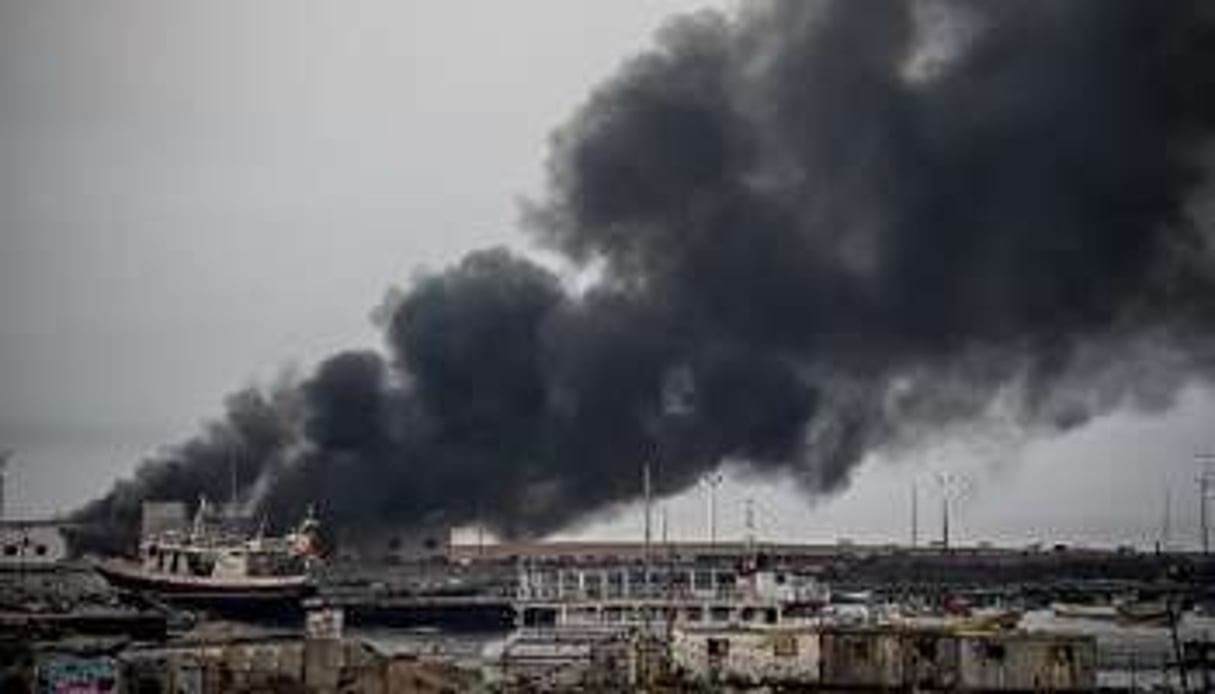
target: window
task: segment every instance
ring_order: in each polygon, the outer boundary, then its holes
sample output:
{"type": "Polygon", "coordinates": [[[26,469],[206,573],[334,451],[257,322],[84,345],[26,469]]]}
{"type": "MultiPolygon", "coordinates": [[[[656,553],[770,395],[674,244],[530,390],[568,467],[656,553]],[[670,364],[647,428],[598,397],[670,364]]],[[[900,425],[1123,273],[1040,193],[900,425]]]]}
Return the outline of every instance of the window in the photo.
{"type": "Polygon", "coordinates": [[[774,656],[779,657],[795,657],[798,652],[798,640],[796,635],[787,633],[783,633],[777,635],[773,642],[774,656]]]}
{"type": "Polygon", "coordinates": [[[34,549],[36,556],[42,557],[46,555],[48,551],[47,545],[41,544],[37,544],[34,549]]]}
{"type": "Polygon", "coordinates": [[[722,638],[709,638],[707,641],[707,653],[710,658],[723,658],[729,655],[729,640],[722,638]]]}
{"type": "Polygon", "coordinates": [[[1004,644],[989,641],[985,641],[980,644],[981,653],[983,658],[990,661],[1003,662],[1006,657],[1006,648],[1004,644]]]}
{"type": "Polygon", "coordinates": [[[915,651],[918,657],[923,660],[935,660],[937,657],[937,640],[930,638],[921,638],[916,640],[915,645],[915,651]]]}
{"type": "Polygon", "coordinates": [[[18,552],[18,549],[16,545],[9,544],[4,546],[4,556],[9,557],[15,556],[18,552]]]}
{"type": "Polygon", "coordinates": [[[1058,645],[1053,647],[1052,659],[1056,666],[1073,666],[1075,663],[1075,654],[1071,645],[1058,645]]]}

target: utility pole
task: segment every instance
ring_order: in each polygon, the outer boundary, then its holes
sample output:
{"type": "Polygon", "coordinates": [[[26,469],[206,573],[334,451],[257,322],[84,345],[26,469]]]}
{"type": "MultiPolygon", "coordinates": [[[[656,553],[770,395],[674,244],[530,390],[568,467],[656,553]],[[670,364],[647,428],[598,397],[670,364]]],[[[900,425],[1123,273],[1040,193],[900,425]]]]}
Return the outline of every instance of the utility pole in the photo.
{"type": "Polygon", "coordinates": [[[227,514],[227,519],[228,531],[235,530],[237,523],[237,498],[238,494],[237,471],[237,460],[236,452],[230,447],[228,451],[229,474],[230,478],[229,500],[227,514]]]}
{"type": "Polygon", "coordinates": [[[754,504],[754,500],[748,497],[745,502],[745,517],[744,517],[747,534],[746,539],[748,554],[753,555],[756,542],[754,504]]]}
{"type": "Polygon", "coordinates": [[[910,536],[910,545],[913,550],[918,546],[918,489],[915,481],[913,480],[910,486],[910,507],[911,513],[910,536]]]}
{"type": "Polygon", "coordinates": [[[4,520],[6,511],[5,504],[6,500],[5,495],[5,477],[10,460],[13,454],[13,450],[0,450],[0,520],[4,520]]]}
{"type": "Polygon", "coordinates": [[[715,547],[717,538],[716,519],[716,492],[717,488],[723,481],[723,475],[719,472],[712,472],[703,479],[708,491],[708,519],[709,541],[711,549],[715,547]]]}
{"type": "Polygon", "coordinates": [[[664,546],[669,545],[668,510],[668,505],[665,503],[660,506],[659,514],[661,533],[661,541],[664,546]]]}
{"type": "Polygon", "coordinates": [[[955,476],[946,472],[942,472],[937,475],[938,483],[941,489],[942,517],[942,550],[948,552],[950,548],[950,497],[958,480],[955,476]]]}
{"type": "Polygon", "coordinates": [[[1215,480],[1215,470],[1212,469],[1212,465],[1215,461],[1215,454],[1198,454],[1195,459],[1204,466],[1197,479],[1199,494],[1199,527],[1202,553],[1208,556],[1210,548],[1208,506],[1211,485],[1215,480]]]}
{"type": "Polygon", "coordinates": [[[643,552],[644,568],[644,594],[648,594],[650,581],[651,560],[652,524],[652,498],[650,465],[647,460],[643,466],[644,523],[644,548],[643,552]]]}
{"type": "Polygon", "coordinates": [[[1161,531],[1160,548],[1161,552],[1167,553],[1171,544],[1171,518],[1172,514],[1171,507],[1171,488],[1166,481],[1164,492],[1163,514],[1161,531]]]}

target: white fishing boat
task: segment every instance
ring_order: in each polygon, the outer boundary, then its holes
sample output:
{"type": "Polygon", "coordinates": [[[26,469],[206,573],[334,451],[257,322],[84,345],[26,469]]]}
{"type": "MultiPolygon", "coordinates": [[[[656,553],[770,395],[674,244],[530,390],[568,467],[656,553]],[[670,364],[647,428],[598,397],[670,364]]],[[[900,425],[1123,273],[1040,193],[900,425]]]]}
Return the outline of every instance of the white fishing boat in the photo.
{"type": "Polygon", "coordinates": [[[1065,618],[1099,620],[1115,620],[1120,616],[1116,604],[1093,604],[1062,602],[1053,602],[1050,608],[1056,617],[1065,618]]]}
{"type": "Polygon", "coordinates": [[[171,532],[141,538],[137,559],[111,558],[96,562],[96,570],[115,587],[151,595],[169,602],[237,611],[260,611],[298,607],[299,601],[314,590],[309,570],[319,558],[318,522],[310,514],[295,531],[281,537],[267,537],[261,532],[246,536],[213,528],[207,522],[208,505],[204,502],[199,505],[192,528],[187,533],[171,532]]]}

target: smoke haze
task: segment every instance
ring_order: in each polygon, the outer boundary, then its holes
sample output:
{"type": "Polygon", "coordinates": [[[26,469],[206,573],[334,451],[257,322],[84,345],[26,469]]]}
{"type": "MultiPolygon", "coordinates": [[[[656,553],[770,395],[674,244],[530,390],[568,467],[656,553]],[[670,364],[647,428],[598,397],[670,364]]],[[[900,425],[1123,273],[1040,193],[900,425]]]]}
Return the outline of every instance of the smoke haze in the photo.
{"type": "Polygon", "coordinates": [[[678,492],[727,459],[794,478],[810,495],[841,491],[864,455],[904,447],[1000,413],[1029,434],[1070,429],[1118,408],[1164,409],[1185,382],[1210,377],[1215,304],[1209,176],[1215,107],[1215,15],[1201,2],[1144,3],[1130,0],[895,2],[771,2],[748,4],[736,15],[705,11],[670,21],[650,51],[623,64],[552,137],[547,192],[525,205],[523,228],[540,246],[558,251],[591,279],[574,289],[551,268],[501,248],[474,252],[446,271],[422,277],[384,309],[386,350],[337,353],[304,378],[232,396],[224,420],[157,458],[77,515],[129,530],[144,498],[226,497],[232,468],[245,503],[282,521],[315,502],[328,523],[345,526],[481,520],[507,535],[543,535],[638,494],[641,462],[653,462],[658,493],[678,492]]]}

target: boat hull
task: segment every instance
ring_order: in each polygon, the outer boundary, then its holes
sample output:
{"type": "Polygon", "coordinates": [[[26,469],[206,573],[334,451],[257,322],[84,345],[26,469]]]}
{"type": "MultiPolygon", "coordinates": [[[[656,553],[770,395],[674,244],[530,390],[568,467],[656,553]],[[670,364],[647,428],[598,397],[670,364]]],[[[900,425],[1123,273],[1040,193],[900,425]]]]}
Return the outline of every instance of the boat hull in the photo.
{"type": "Polygon", "coordinates": [[[149,573],[130,563],[117,561],[108,561],[95,564],[95,569],[109,584],[117,589],[134,592],[178,606],[195,609],[203,609],[232,617],[303,618],[302,600],[315,593],[315,587],[307,576],[296,576],[223,581],[203,578],[168,576],[149,573]]]}
{"type": "Polygon", "coordinates": [[[1053,603],[1051,607],[1053,614],[1057,617],[1075,619],[1082,619],[1106,621],[1111,621],[1118,618],[1118,609],[1112,605],[1094,605],[1067,603],[1053,603]]]}

